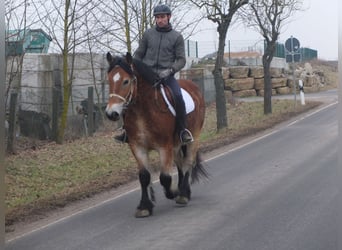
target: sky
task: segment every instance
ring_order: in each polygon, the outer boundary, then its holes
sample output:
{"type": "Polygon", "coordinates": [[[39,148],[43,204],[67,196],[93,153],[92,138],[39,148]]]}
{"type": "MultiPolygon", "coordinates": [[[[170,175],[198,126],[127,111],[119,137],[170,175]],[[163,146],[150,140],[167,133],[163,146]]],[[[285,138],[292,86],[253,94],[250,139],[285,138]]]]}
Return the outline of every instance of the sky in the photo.
{"type": "MultiPolygon", "coordinates": [[[[303,5],[305,10],[297,13],[290,18],[291,22],[282,28],[278,42],[283,43],[292,36],[298,39],[301,47],[313,49],[318,51],[318,58],[326,60],[338,60],[338,0],[304,0],[303,5]]],[[[230,43],[226,42],[226,52],[228,49],[228,44],[230,44],[231,51],[239,51],[248,50],[248,47],[262,47],[262,38],[258,33],[253,30],[246,28],[241,25],[237,26],[230,26],[226,40],[230,40],[230,43]]],[[[206,20],[199,26],[205,30],[199,32],[190,38],[190,39],[198,42],[199,56],[202,57],[217,50],[217,45],[218,37],[215,24],[210,21],[206,20]]]]}

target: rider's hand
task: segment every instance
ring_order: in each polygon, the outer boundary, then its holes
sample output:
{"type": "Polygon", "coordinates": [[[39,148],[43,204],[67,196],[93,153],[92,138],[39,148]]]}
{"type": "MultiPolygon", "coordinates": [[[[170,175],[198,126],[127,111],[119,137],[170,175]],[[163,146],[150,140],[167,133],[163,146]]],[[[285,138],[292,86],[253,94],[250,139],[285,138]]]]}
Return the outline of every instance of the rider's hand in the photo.
{"type": "Polygon", "coordinates": [[[162,79],[164,79],[168,77],[174,73],[173,69],[171,68],[163,70],[159,73],[159,78],[162,79]]]}

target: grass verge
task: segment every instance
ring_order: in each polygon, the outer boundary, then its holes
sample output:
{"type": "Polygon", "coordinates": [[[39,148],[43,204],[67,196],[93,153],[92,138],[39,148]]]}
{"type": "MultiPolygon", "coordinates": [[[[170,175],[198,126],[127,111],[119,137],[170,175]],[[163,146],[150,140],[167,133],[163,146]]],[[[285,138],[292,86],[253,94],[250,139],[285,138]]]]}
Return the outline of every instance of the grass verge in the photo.
{"type": "MultiPolygon", "coordinates": [[[[6,174],[5,178],[6,186],[6,225],[8,226],[19,220],[22,220],[32,215],[37,215],[58,207],[64,206],[69,202],[82,199],[103,191],[122,185],[137,178],[135,165],[135,161],[127,145],[114,144],[112,131],[96,133],[92,138],[85,138],[59,145],[52,143],[30,150],[23,151],[16,155],[7,156],[5,161],[6,167],[6,174]]],[[[322,103],[316,102],[309,102],[304,106],[297,104],[295,110],[293,100],[273,100],[272,106],[273,110],[272,114],[264,116],[263,111],[263,102],[240,102],[235,105],[228,105],[228,130],[217,133],[216,126],[216,110],[214,105],[207,107],[204,127],[200,138],[202,150],[209,150],[235,141],[243,137],[271,127],[292,117],[316,107],[322,103]]]]}

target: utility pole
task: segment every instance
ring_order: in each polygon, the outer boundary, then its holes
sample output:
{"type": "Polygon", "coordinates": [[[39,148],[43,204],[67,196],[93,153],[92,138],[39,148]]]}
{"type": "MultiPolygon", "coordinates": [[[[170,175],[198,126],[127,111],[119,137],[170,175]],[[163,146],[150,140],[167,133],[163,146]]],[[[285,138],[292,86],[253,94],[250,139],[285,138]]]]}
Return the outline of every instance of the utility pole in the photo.
{"type": "Polygon", "coordinates": [[[294,108],[296,108],[296,104],[297,100],[296,95],[296,83],[295,72],[296,62],[298,62],[301,60],[300,47],[300,41],[292,36],[290,38],[286,40],[285,44],[286,54],[286,62],[291,64],[293,75],[293,83],[294,103],[294,108]]]}

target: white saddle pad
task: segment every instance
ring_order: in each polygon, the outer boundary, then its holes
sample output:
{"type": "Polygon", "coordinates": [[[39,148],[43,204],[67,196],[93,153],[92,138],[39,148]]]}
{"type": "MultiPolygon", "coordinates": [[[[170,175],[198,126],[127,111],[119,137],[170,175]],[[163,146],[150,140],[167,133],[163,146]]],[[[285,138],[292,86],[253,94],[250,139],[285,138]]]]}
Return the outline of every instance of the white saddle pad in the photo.
{"type": "MultiPolygon", "coordinates": [[[[183,99],[185,103],[186,114],[190,113],[191,112],[195,109],[195,105],[193,100],[189,93],[185,90],[182,88],[181,87],[181,91],[182,93],[183,99]]],[[[173,115],[175,116],[176,114],[175,110],[171,103],[169,101],[166,95],[165,90],[163,85],[159,85],[161,86],[161,92],[164,99],[167,104],[168,108],[173,115]]]]}

